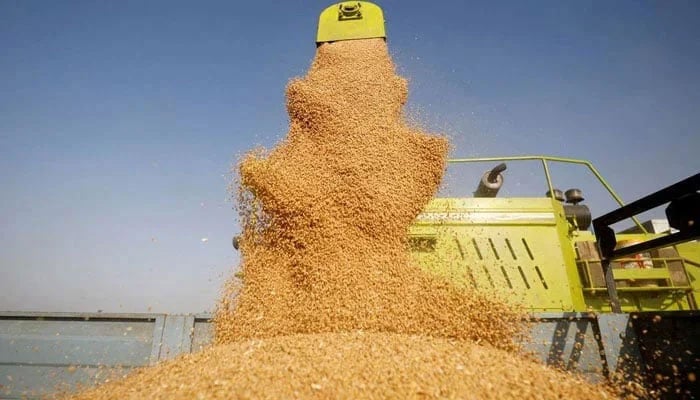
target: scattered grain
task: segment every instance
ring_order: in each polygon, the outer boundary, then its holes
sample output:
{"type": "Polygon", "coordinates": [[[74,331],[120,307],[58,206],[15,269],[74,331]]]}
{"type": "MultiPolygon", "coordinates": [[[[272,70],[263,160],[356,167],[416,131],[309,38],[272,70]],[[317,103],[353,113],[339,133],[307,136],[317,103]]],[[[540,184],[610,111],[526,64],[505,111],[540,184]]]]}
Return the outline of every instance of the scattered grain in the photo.
{"type": "Polygon", "coordinates": [[[126,378],[80,394],[73,400],[102,399],[194,399],[264,398],[279,399],[296,398],[327,399],[394,398],[398,399],[455,398],[480,399],[539,399],[554,398],[577,399],[610,399],[614,396],[603,388],[561,373],[535,362],[523,360],[508,352],[470,342],[402,334],[353,332],[349,333],[303,334],[263,339],[254,339],[218,346],[163,363],[153,368],[142,369],[126,378]]]}
{"type": "Polygon", "coordinates": [[[200,352],[179,357],[79,394],[75,399],[310,398],[430,398],[529,399],[558,398],[576,399],[613,398],[613,392],[519,356],[515,338],[523,332],[522,313],[515,307],[485,294],[458,287],[425,273],[411,262],[406,239],[407,228],[435,193],[443,175],[448,147],[447,139],[410,128],[401,117],[407,97],[407,82],[397,75],[383,39],[370,39],[321,44],[307,76],[290,82],[286,93],[291,126],[287,137],[272,151],[252,151],[240,164],[240,206],[244,229],[239,241],[242,258],[241,274],[229,279],[216,314],[215,345],[200,352]]]}

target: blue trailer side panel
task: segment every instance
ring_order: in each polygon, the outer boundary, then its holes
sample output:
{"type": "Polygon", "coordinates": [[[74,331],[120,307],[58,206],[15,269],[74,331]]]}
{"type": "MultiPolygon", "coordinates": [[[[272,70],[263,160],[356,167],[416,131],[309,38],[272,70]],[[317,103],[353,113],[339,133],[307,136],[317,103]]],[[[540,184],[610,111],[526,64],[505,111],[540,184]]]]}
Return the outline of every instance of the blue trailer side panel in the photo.
{"type": "MultiPolygon", "coordinates": [[[[0,399],[37,398],[101,383],[108,379],[120,378],[134,369],[172,358],[183,353],[198,351],[211,344],[214,328],[208,315],[121,314],[12,313],[0,313],[0,399]]],[[[570,313],[543,313],[534,315],[530,338],[524,342],[525,349],[549,366],[583,374],[589,381],[603,381],[610,372],[645,373],[652,385],[663,384],[662,398],[695,398],[699,391],[696,379],[700,362],[700,315],[694,311],[660,313],[606,314],[570,313]],[[668,378],[657,382],[657,374],[668,378]]]]}
{"type": "Polygon", "coordinates": [[[198,349],[210,342],[209,315],[118,314],[23,313],[0,313],[0,399],[35,398],[62,391],[72,391],[81,385],[92,385],[123,376],[134,368],[145,366],[191,351],[194,343],[198,349]]]}

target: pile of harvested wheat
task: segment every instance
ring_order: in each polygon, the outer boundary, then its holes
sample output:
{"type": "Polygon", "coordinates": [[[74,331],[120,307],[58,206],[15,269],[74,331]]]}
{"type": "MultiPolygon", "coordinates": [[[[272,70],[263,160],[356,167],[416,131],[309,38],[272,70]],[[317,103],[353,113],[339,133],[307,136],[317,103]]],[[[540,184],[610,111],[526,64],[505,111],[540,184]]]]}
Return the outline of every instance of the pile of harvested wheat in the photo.
{"type": "Polygon", "coordinates": [[[409,225],[436,192],[444,172],[448,141],[409,127],[402,118],[402,109],[407,98],[407,81],[397,76],[385,42],[380,39],[335,42],[321,45],[306,77],[292,81],[287,88],[287,104],[291,121],[288,136],[271,152],[253,152],[239,164],[244,233],[241,238],[242,266],[242,288],[230,280],[217,311],[215,345],[203,351],[136,372],[124,379],[81,393],[75,399],[176,398],[188,399],[229,398],[533,398],[593,399],[615,397],[606,387],[591,385],[517,355],[517,336],[523,332],[522,314],[510,304],[455,286],[427,274],[411,263],[405,234],[409,225]]]}

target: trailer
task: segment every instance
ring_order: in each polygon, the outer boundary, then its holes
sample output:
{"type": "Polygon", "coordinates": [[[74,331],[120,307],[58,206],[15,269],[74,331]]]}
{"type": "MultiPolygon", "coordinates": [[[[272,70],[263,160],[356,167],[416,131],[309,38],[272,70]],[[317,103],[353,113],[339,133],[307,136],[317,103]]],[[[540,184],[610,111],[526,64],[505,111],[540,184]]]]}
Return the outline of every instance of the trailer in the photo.
{"type": "MultiPolygon", "coordinates": [[[[171,359],[185,353],[200,351],[211,343],[213,330],[211,315],[72,313],[34,313],[0,312],[0,399],[37,399],[68,393],[113,379],[118,379],[134,370],[171,359]]],[[[700,319],[697,311],[670,312],[644,312],[623,314],[562,312],[531,314],[531,333],[523,347],[548,366],[580,374],[590,381],[599,382],[614,374],[644,373],[654,384],[657,375],[670,378],[661,382],[672,389],[666,397],[677,398],[675,392],[690,394],[685,398],[693,398],[698,392],[697,382],[688,379],[688,373],[698,374],[698,355],[700,351],[700,319]]]]}

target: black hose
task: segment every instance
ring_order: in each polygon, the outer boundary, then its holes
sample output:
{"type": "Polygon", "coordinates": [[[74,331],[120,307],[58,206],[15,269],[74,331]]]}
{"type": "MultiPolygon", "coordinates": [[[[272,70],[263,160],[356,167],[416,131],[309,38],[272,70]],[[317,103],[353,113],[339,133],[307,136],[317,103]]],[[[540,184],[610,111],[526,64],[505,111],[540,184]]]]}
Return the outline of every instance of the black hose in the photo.
{"type": "Polygon", "coordinates": [[[497,181],[498,175],[499,175],[507,169],[507,167],[506,163],[501,163],[492,169],[489,174],[487,180],[491,183],[496,183],[497,181]]]}

